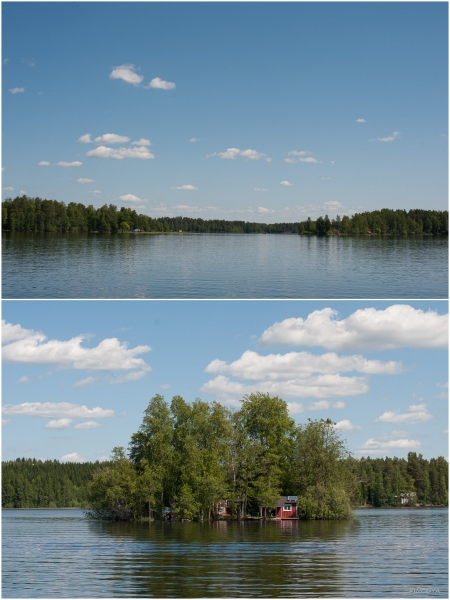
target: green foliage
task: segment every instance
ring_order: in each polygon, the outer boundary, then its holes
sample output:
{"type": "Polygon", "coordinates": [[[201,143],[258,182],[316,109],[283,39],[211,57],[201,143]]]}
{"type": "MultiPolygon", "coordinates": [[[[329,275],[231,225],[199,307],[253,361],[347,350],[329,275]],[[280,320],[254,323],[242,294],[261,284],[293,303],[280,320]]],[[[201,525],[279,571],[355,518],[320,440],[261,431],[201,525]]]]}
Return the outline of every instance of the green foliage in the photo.
{"type": "Polygon", "coordinates": [[[2,462],[2,508],[34,508],[85,507],[88,503],[88,497],[87,486],[94,472],[99,469],[101,463],[60,463],[56,461],[44,461],[33,459],[18,458],[14,461],[2,462]]]}

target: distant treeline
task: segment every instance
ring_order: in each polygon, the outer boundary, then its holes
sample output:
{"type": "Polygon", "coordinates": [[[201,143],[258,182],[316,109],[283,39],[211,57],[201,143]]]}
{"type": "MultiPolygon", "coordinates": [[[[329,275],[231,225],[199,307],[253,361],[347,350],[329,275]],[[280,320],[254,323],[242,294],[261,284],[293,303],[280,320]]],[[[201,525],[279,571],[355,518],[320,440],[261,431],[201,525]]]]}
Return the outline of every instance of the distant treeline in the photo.
{"type": "Polygon", "coordinates": [[[404,502],[410,505],[448,505],[448,463],[443,457],[433,458],[429,460],[423,458],[421,454],[417,455],[416,452],[409,452],[407,460],[395,458],[362,458],[358,461],[353,458],[349,459],[349,464],[357,483],[357,487],[354,493],[353,502],[357,505],[371,505],[376,507],[389,506],[400,506],[402,494],[404,494],[404,502]]]}
{"type": "Polygon", "coordinates": [[[100,466],[100,462],[74,463],[61,463],[57,460],[49,461],[43,461],[35,459],[18,458],[14,461],[2,462],[2,508],[56,508],[83,507],[87,506],[88,483],[100,466]]]}
{"type": "Polygon", "coordinates": [[[338,216],[330,221],[328,215],[320,217],[315,221],[308,219],[298,224],[298,233],[303,234],[313,234],[326,235],[339,234],[343,235],[356,234],[377,234],[412,235],[416,234],[437,235],[448,235],[448,211],[441,211],[414,209],[408,211],[402,210],[381,209],[377,211],[357,213],[350,217],[346,216],[342,217],[338,216]]]}
{"type": "Polygon", "coordinates": [[[330,219],[327,215],[314,220],[310,218],[303,222],[270,224],[240,221],[229,221],[221,219],[206,220],[199,218],[181,217],[160,217],[155,219],[146,215],[138,214],[130,208],[105,205],[97,209],[92,205],[71,202],[67,205],[62,202],[22,196],[14,199],[6,199],[2,204],[2,228],[7,231],[24,232],[88,232],[111,233],[139,230],[143,232],[176,232],[180,231],[196,233],[264,233],[325,235],[376,234],[389,234],[400,235],[409,234],[448,235],[448,211],[439,211],[415,209],[410,211],[385,209],[330,219]]]}

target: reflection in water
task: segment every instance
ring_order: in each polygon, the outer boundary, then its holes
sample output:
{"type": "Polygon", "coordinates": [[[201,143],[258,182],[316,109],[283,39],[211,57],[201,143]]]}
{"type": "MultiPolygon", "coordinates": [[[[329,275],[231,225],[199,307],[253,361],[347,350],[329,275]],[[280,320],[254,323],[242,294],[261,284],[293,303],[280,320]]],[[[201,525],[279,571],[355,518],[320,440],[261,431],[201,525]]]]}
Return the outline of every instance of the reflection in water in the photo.
{"type": "Polygon", "coordinates": [[[293,235],[241,235],[225,234],[176,235],[38,234],[4,233],[2,240],[3,262],[3,298],[362,298],[446,298],[448,282],[448,239],[417,236],[381,237],[313,237],[293,235]]]}
{"type": "Polygon", "coordinates": [[[107,523],[87,521],[80,511],[21,511],[17,510],[3,511],[3,597],[217,597],[410,597],[412,587],[439,590],[432,595],[448,597],[447,510],[433,509],[361,509],[356,512],[356,518],[346,521],[314,522],[265,522],[107,523]]]}

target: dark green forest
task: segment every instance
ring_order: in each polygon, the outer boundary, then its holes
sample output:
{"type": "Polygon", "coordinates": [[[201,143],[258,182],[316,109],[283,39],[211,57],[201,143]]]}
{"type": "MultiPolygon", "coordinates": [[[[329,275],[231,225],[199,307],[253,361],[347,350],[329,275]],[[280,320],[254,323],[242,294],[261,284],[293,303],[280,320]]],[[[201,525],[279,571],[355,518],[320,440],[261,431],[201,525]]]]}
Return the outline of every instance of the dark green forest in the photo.
{"type": "Polygon", "coordinates": [[[2,204],[2,227],[4,231],[23,232],[63,232],[113,233],[134,231],[167,233],[181,231],[195,233],[269,233],[313,235],[350,235],[359,234],[382,235],[448,235],[448,211],[439,211],[414,209],[409,211],[385,209],[329,219],[328,214],[313,221],[310,217],[304,222],[267,224],[241,221],[228,221],[221,219],[206,220],[199,218],[181,217],[161,217],[154,219],[146,215],[137,214],[135,210],[121,206],[120,211],[112,204],[96,208],[92,205],[70,202],[67,206],[64,202],[21,196],[14,199],[6,199],[2,204]]]}
{"type": "Polygon", "coordinates": [[[139,429],[131,438],[128,449],[114,448],[110,463],[63,463],[22,458],[2,463],[2,508],[88,507],[95,517],[122,520],[161,517],[168,508],[174,517],[198,519],[212,517],[215,503],[226,499],[235,517],[261,514],[261,508],[272,508],[279,495],[298,495],[302,518],[347,518],[351,513],[351,507],[366,506],[383,507],[409,505],[448,505],[448,463],[442,456],[428,460],[411,451],[407,459],[389,458],[355,458],[350,455],[345,442],[330,419],[297,424],[289,417],[286,402],[261,393],[244,397],[240,411],[232,411],[219,404],[196,401],[190,404],[177,395],[169,405],[159,394],[150,400],[139,429]]]}
{"type": "Polygon", "coordinates": [[[100,463],[61,463],[56,460],[43,461],[29,458],[18,458],[14,461],[2,462],[2,508],[62,508],[85,507],[88,502],[88,484],[92,479],[94,473],[100,469],[100,463]]]}

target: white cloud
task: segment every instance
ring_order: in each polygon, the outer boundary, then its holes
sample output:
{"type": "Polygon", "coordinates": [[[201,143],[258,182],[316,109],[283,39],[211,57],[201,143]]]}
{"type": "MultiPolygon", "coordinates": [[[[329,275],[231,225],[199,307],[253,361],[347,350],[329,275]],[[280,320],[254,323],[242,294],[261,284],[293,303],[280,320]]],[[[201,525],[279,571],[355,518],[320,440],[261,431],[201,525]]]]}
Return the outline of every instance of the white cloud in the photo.
{"type": "Polygon", "coordinates": [[[65,161],[61,161],[57,163],[57,166],[66,167],[77,167],[82,165],[82,162],[78,161],[68,162],[65,161]]]}
{"type": "Polygon", "coordinates": [[[97,197],[99,197],[103,194],[102,193],[101,191],[96,189],[97,190],[91,190],[89,193],[97,197]]]}
{"type": "Polygon", "coordinates": [[[9,90],[9,92],[13,94],[22,93],[25,91],[25,88],[20,88],[16,87],[9,90]]]}
{"type": "Polygon", "coordinates": [[[253,188],[253,191],[261,192],[265,192],[269,191],[268,189],[264,188],[253,188]]]}
{"type": "Polygon", "coordinates": [[[282,186],[287,186],[285,187],[292,186],[293,186],[293,184],[286,180],[284,180],[280,182],[281,187],[282,186]]]}
{"type": "Polygon", "coordinates": [[[357,120],[356,118],[356,122],[360,123],[364,123],[367,121],[363,118],[358,118],[357,120]]]}
{"type": "Polygon", "coordinates": [[[161,387],[159,388],[164,389],[169,389],[171,386],[171,384],[163,384],[159,386],[161,387]]]}
{"type": "Polygon", "coordinates": [[[289,412],[291,416],[298,414],[301,414],[304,410],[303,406],[301,403],[297,403],[293,402],[295,403],[287,403],[288,409],[289,412]]]}
{"type": "Polygon", "coordinates": [[[31,379],[27,376],[21,376],[16,382],[16,383],[23,384],[27,384],[31,382],[31,379]]]}
{"type": "Polygon", "coordinates": [[[175,83],[163,80],[158,77],[156,77],[151,80],[147,87],[150,88],[168,90],[177,88],[175,83]]]}
{"type": "Polygon", "coordinates": [[[100,378],[96,377],[89,376],[89,377],[76,381],[73,385],[73,387],[80,387],[93,384],[100,380],[100,378]]]}
{"type": "Polygon", "coordinates": [[[85,178],[78,178],[77,181],[78,183],[83,184],[88,184],[94,182],[94,180],[93,179],[85,178]]]}
{"type": "Polygon", "coordinates": [[[343,206],[340,202],[336,201],[325,201],[323,207],[324,205],[324,209],[329,211],[338,210],[342,208],[343,208],[343,206]]]}
{"type": "Polygon", "coordinates": [[[293,164],[297,161],[295,159],[291,158],[284,158],[283,160],[287,163],[293,164]]]}
{"type": "MultiPolygon", "coordinates": [[[[331,177],[321,177],[321,180],[328,181],[326,180],[331,180],[331,177]]],[[[339,202],[338,204],[340,204],[339,202]]]]}
{"type": "Polygon", "coordinates": [[[114,67],[108,78],[115,79],[121,79],[128,83],[136,85],[140,84],[143,80],[143,76],[139,75],[135,72],[136,70],[134,64],[125,64],[115,67],[114,67]]]}
{"type": "Polygon", "coordinates": [[[151,141],[147,139],[143,138],[140,138],[139,140],[131,142],[132,145],[145,146],[149,146],[151,145],[151,141]]]}
{"type": "Polygon", "coordinates": [[[271,209],[270,209],[263,207],[258,207],[257,210],[258,213],[261,214],[273,213],[274,211],[271,209]]]}
{"type": "Polygon", "coordinates": [[[91,136],[92,135],[88,133],[81,136],[77,141],[81,143],[92,143],[91,136]]]}
{"type": "Polygon", "coordinates": [[[318,410],[327,410],[331,408],[337,409],[341,409],[346,407],[344,402],[336,402],[332,403],[328,401],[324,400],[315,402],[309,404],[306,409],[311,411],[318,410]]]}
{"type": "Polygon", "coordinates": [[[102,145],[86,153],[86,157],[103,158],[112,158],[120,160],[124,158],[150,159],[154,159],[154,154],[150,153],[148,149],[144,146],[139,146],[135,148],[124,148],[126,147],[115,148],[107,147],[102,145]]]}
{"type": "Polygon", "coordinates": [[[140,202],[141,200],[140,198],[132,194],[127,194],[120,196],[119,199],[126,202],[140,202]]]}
{"type": "Polygon", "coordinates": [[[433,416],[427,409],[425,404],[419,404],[417,405],[409,405],[407,413],[400,413],[391,411],[387,411],[379,417],[375,419],[375,422],[395,423],[408,424],[413,424],[425,422],[433,418],[433,416]]]}
{"type": "Polygon", "coordinates": [[[311,152],[307,151],[299,151],[293,150],[288,153],[288,155],[303,156],[305,156],[311,154],[311,152]]]}
{"type": "Polygon", "coordinates": [[[109,383],[114,384],[120,384],[125,383],[131,381],[135,381],[140,379],[146,375],[148,371],[148,369],[146,370],[129,373],[123,376],[112,379],[111,379],[109,383]]]}
{"type": "Polygon", "coordinates": [[[126,143],[130,141],[130,138],[126,136],[122,136],[117,134],[112,133],[108,133],[102,135],[95,138],[95,143],[100,144],[107,144],[126,143]]]}
{"type": "Polygon", "coordinates": [[[51,164],[50,162],[46,161],[40,161],[38,164],[38,166],[50,166],[51,164]]]}
{"type": "Polygon", "coordinates": [[[101,427],[101,424],[95,421],[85,421],[87,422],[82,422],[74,426],[74,429],[76,429],[80,430],[97,428],[101,427]]]}
{"type": "Polygon", "coordinates": [[[366,393],[369,389],[366,379],[361,377],[343,377],[338,374],[332,374],[298,378],[292,380],[258,381],[249,385],[234,381],[224,376],[220,375],[201,386],[201,392],[214,394],[218,400],[225,401],[235,398],[240,398],[245,394],[257,392],[262,392],[289,398],[305,398],[310,397],[319,399],[323,398],[353,396],[366,393]]]}
{"type": "Polygon", "coordinates": [[[65,402],[55,403],[47,402],[43,403],[37,402],[26,402],[18,405],[6,404],[2,410],[3,414],[44,418],[68,419],[79,418],[105,418],[114,416],[114,410],[104,409],[97,407],[90,409],[83,405],[74,404],[65,402]]]}
{"type": "Polygon", "coordinates": [[[306,319],[298,318],[289,318],[273,325],[263,332],[260,341],[263,345],[289,345],[320,346],[334,350],[345,350],[364,349],[369,351],[395,349],[401,347],[428,348],[447,348],[448,315],[441,315],[433,311],[426,312],[407,305],[398,304],[379,310],[372,308],[360,309],[345,319],[339,320],[337,311],[327,308],[311,312],[306,319]]]}
{"type": "Polygon", "coordinates": [[[35,331],[30,329],[22,328],[22,326],[18,324],[14,325],[3,320],[2,321],[2,344],[5,344],[14,341],[23,339],[35,334],[35,331]]]}
{"type": "MultiPolygon", "coordinates": [[[[17,339],[3,346],[3,362],[48,365],[53,365],[63,368],[84,369],[94,371],[105,371],[137,369],[147,371],[152,370],[139,355],[151,351],[150,346],[144,345],[129,348],[125,342],[121,342],[116,338],[106,338],[93,348],[82,347],[83,342],[89,338],[85,335],[79,335],[67,341],[49,340],[44,334],[30,330],[22,330],[30,332],[28,336],[17,339]]],[[[5,324],[7,334],[11,334],[11,324],[5,324]]],[[[17,331],[16,335],[21,335],[22,331],[17,331]]]]}
{"type": "Polygon", "coordinates": [[[383,453],[390,450],[395,449],[408,449],[419,448],[422,444],[418,441],[414,440],[410,440],[406,438],[399,439],[395,440],[385,441],[378,441],[373,438],[369,438],[358,450],[359,453],[383,453]]]}
{"type": "MultiPolygon", "coordinates": [[[[376,138],[377,141],[384,142],[392,142],[396,140],[399,135],[400,137],[400,132],[398,131],[396,131],[391,134],[391,135],[384,137],[380,138],[376,138]]],[[[368,141],[373,141],[373,139],[372,139],[368,141]]]]}
{"type": "Polygon", "coordinates": [[[171,189],[176,190],[187,190],[191,191],[193,190],[197,190],[198,188],[188,184],[184,185],[175,187],[171,187],[171,189]]]}
{"type": "Polygon", "coordinates": [[[196,142],[200,141],[200,139],[198,138],[191,138],[189,141],[193,143],[196,142]]]}
{"type": "Polygon", "coordinates": [[[262,356],[251,350],[246,350],[239,359],[231,363],[227,363],[218,359],[213,360],[205,369],[205,373],[224,373],[236,377],[254,380],[267,379],[271,380],[290,379],[318,374],[335,374],[347,372],[357,372],[367,374],[399,374],[402,370],[401,362],[392,361],[384,362],[377,360],[370,360],[360,355],[348,356],[339,356],[334,353],[329,353],[318,355],[306,352],[292,352],[285,354],[270,354],[266,356],[262,356]]]}
{"type": "Polygon", "coordinates": [[[230,159],[234,160],[238,155],[249,160],[260,160],[261,158],[270,163],[272,159],[266,156],[266,154],[258,152],[255,150],[249,149],[245,150],[241,150],[237,148],[229,148],[224,152],[217,152],[207,156],[207,157],[213,157],[217,156],[223,159],[230,159]]]}
{"type": "Polygon", "coordinates": [[[11,422],[11,420],[9,419],[2,419],[2,426],[4,426],[11,422]]]}
{"type": "Polygon", "coordinates": [[[300,162],[309,163],[317,163],[321,162],[312,157],[308,157],[304,158],[300,158],[299,160],[300,162]]]}
{"type": "Polygon", "coordinates": [[[9,186],[8,187],[4,187],[3,190],[6,191],[12,191],[16,188],[9,186]]]}
{"type": "Polygon", "coordinates": [[[65,455],[61,457],[60,461],[63,462],[76,462],[78,463],[85,462],[85,458],[81,455],[75,452],[74,453],[70,453],[65,455]]]}
{"type": "Polygon", "coordinates": [[[338,409],[340,409],[345,408],[346,404],[345,403],[341,401],[337,401],[332,404],[333,408],[338,409]]]}
{"type": "Polygon", "coordinates": [[[361,426],[353,425],[350,420],[345,419],[347,420],[343,420],[336,423],[335,428],[340,430],[343,431],[350,431],[361,430],[361,426]]]}
{"type": "Polygon", "coordinates": [[[49,421],[45,426],[45,428],[50,429],[64,429],[69,427],[73,419],[63,418],[62,419],[54,420],[49,421]]]}

